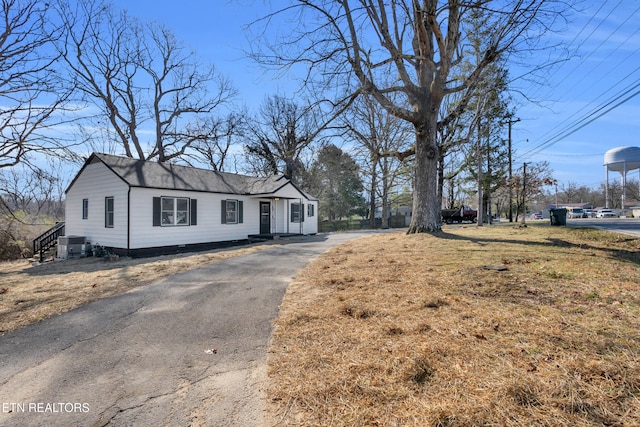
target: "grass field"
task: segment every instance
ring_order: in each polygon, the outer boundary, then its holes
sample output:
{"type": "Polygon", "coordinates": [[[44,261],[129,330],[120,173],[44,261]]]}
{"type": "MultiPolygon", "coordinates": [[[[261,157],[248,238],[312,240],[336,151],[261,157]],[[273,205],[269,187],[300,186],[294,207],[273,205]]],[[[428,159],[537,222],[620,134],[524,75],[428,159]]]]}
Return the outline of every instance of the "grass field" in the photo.
{"type": "Polygon", "coordinates": [[[507,225],[491,227],[447,227],[440,236],[388,234],[356,240],[333,249],[308,266],[287,290],[274,331],[269,354],[269,404],[275,425],[320,426],[640,426],[640,240],[593,230],[544,225],[517,228],[507,225]]]}

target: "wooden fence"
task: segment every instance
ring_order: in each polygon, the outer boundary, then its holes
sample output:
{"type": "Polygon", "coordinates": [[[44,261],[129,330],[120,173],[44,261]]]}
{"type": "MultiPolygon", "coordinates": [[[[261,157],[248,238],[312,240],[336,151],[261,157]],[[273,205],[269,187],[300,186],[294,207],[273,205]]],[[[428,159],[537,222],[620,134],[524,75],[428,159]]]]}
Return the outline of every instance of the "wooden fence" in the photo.
{"type": "MultiPolygon", "coordinates": [[[[369,219],[349,219],[334,221],[320,221],[318,225],[319,232],[333,232],[338,231],[361,230],[376,228],[381,228],[382,222],[380,218],[377,218],[373,227],[371,227],[369,219]]],[[[390,228],[402,228],[407,226],[405,222],[405,216],[391,216],[388,222],[390,228]]]]}

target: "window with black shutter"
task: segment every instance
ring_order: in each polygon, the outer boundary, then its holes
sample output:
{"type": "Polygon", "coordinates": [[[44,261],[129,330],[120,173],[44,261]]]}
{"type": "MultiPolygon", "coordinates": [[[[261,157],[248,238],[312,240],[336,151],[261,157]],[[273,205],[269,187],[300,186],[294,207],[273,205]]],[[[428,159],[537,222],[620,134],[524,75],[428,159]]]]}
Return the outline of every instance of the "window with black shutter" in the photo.
{"type": "Polygon", "coordinates": [[[173,197],[153,197],[153,226],[182,226],[197,225],[197,199],[173,197]]]}
{"type": "Polygon", "coordinates": [[[231,199],[221,200],[221,224],[236,224],[243,223],[243,201],[231,199]]]}

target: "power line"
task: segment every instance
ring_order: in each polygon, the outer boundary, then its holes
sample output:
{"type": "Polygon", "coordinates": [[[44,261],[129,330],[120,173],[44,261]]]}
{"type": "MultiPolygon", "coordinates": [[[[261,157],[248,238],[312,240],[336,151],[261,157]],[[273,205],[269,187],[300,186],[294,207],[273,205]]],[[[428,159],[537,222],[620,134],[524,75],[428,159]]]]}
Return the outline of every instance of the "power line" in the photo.
{"type": "MultiPolygon", "coordinates": [[[[615,35],[620,32],[621,28],[634,17],[640,10],[640,6],[631,13],[627,14],[625,19],[592,50],[580,61],[575,66],[570,72],[566,73],[564,78],[554,85],[554,88],[558,86],[568,78],[574,75],[577,70],[591,57],[602,48],[603,45],[615,35]]],[[[541,136],[541,140],[556,132],[557,135],[563,131],[555,131],[574,117],[611,91],[634,73],[640,69],[639,67],[619,80],[607,90],[603,92],[590,103],[584,106],[565,119],[563,123],[556,125],[541,136]]],[[[640,31],[640,27],[636,27],[635,31],[629,35],[610,51],[608,55],[600,61],[598,65],[590,70],[592,75],[601,65],[610,63],[607,60],[624,46],[640,31]]],[[[577,52],[591,37],[607,20],[620,5],[622,2],[621,0],[600,22],[582,42],[576,49],[577,52]]],[[[626,63],[629,58],[634,57],[640,51],[640,47],[610,68],[613,70],[618,69],[622,65],[626,63]]],[[[571,87],[564,91],[569,93],[587,78],[587,74],[583,73],[582,77],[574,81],[571,87]]],[[[574,38],[571,43],[572,44],[599,12],[604,4],[604,1],[601,6],[574,38]]],[[[586,87],[584,91],[576,96],[579,97],[586,92],[586,87]]],[[[602,73],[606,75],[610,73],[602,73]]]]}
{"type": "Polygon", "coordinates": [[[523,154],[523,157],[527,157],[553,145],[569,136],[613,110],[627,102],[639,94],[640,94],[640,90],[631,93],[630,95],[599,114],[594,115],[615,101],[628,94],[632,91],[640,87],[640,80],[632,88],[617,96],[612,100],[598,108],[577,122],[568,127],[568,129],[557,133],[557,134],[541,143],[523,154]]]}
{"type": "Polygon", "coordinates": [[[579,157],[600,157],[604,155],[602,153],[586,154],[565,154],[553,153],[554,158],[555,157],[572,157],[570,158],[579,157]]]}
{"type": "MultiPolygon", "coordinates": [[[[577,56],[580,49],[607,20],[616,9],[622,4],[623,0],[620,0],[616,6],[608,12],[608,13],[592,30],[576,47],[572,47],[574,43],[587,28],[589,25],[597,16],[606,4],[606,2],[602,2],[599,7],[574,37],[567,45],[567,51],[573,53],[571,54],[577,56]]],[[[567,59],[565,55],[561,55],[551,63],[563,63],[563,65],[555,69],[548,79],[550,82],[554,78],[567,63],[567,59]]],[[[566,80],[570,76],[585,62],[586,58],[590,57],[593,53],[593,50],[587,57],[580,60],[571,71],[565,73],[564,77],[554,86],[558,86],[566,80]]],[[[549,89],[552,91],[555,89],[551,88],[549,89]]],[[[544,99],[547,96],[543,96],[544,99]]]]}
{"type": "MultiPolygon", "coordinates": [[[[609,12],[592,30],[581,42],[574,50],[574,52],[578,52],[580,49],[606,21],[611,15],[621,4],[623,0],[620,0],[616,6],[612,9],[609,12]]],[[[558,82],[558,85],[562,83],[578,69],[595,51],[594,48],[588,55],[575,65],[573,69],[570,72],[566,73],[564,78],[558,82]]],[[[570,47],[576,40],[579,36],[595,18],[596,16],[604,6],[607,3],[603,1],[600,7],[589,20],[582,28],[569,44],[570,47]]],[[[612,36],[610,34],[606,41],[612,36]]],[[[603,42],[597,47],[602,46],[603,42]]],[[[560,70],[556,70],[556,74],[560,70]]],[[[621,27],[619,25],[618,29],[621,27]]]]}
{"type": "MultiPolygon", "coordinates": [[[[611,92],[616,87],[621,84],[627,79],[635,73],[640,70],[640,66],[619,80],[608,89],[603,92],[589,104],[587,104],[566,118],[564,122],[555,126],[541,136],[541,138],[545,138],[547,135],[551,134],[565,123],[586,109],[593,103],[597,101],[605,95],[611,92]]],[[[630,58],[634,58],[640,51],[640,47],[632,52],[626,57],[621,60],[613,67],[614,69],[627,62],[630,58]]],[[[606,63],[606,60],[614,54],[620,48],[617,48],[612,51],[602,60],[601,64],[606,63]]],[[[628,37],[621,43],[626,43],[629,39],[640,31],[640,26],[635,32],[628,37]]],[[[587,78],[587,74],[583,74],[582,78],[576,82],[580,83],[582,82],[587,78]]],[[[569,93],[577,84],[577,83],[567,90],[569,93]]],[[[597,67],[592,70],[592,73],[598,68],[597,67]]],[[[584,93],[584,90],[578,97],[584,93]]]]}

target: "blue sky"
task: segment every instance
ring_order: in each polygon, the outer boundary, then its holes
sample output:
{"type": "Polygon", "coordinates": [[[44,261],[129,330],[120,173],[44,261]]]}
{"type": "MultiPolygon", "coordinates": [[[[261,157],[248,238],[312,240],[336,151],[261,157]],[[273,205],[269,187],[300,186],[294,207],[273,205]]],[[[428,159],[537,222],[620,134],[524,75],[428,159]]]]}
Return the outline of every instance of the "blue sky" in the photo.
{"type": "MultiPolygon", "coordinates": [[[[640,146],[640,95],[634,96],[640,89],[640,0],[582,1],[578,6],[580,10],[566,17],[569,22],[563,33],[551,35],[550,43],[560,43],[565,49],[551,50],[551,59],[561,59],[567,50],[572,54],[556,68],[545,73],[546,83],[537,86],[521,81],[513,83],[537,102],[519,100],[516,115],[521,121],[513,125],[514,168],[525,162],[548,161],[560,186],[570,182],[595,188],[605,181],[604,154],[607,150],[621,146],[640,146]],[[602,117],[596,117],[621,102],[602,117]]],[[[201,58],[213,62],[218,70],[230,78],[239,91],[239,101],[252,109],[257,108],[266,94],[286,93],[292,86],[286,80],[264,72],[243,55],[243,49],[249,45],[243,26],[265,15],[264,1],[190,0],[118,0],[114,2],[139,18],[163,22],[173,29],[177,37],[196,51],[201,58]]],[[[629,178],[637,180],[640,175],[638,170],[629,173],[629,178]]],[[[619,174],[610,172],[610,180],[619,178],[619,174]]]]}
{"type": "Polygon", "coordinates": [[[238,0],[181,0],[177,1],[157,0],[113,0],[115,4],[129,11],[130,15],[146,20],[158,21],[167,25],[173,30],[177,38],[194,50],[203,61],[209,61],[215,65],[217,70],[230,79],[239,91],[239,99],[250,107],[261,102],[265,95],[277,91],[280,83],[264,75],[264,71],[260,69],[246,57],[243,51],[249,43],[244,28],[247,24],[263,16],[266,8],[262,8],[262,1],[238,0]]]}
{"type": "MultiPolygon", "coordinates": [[[[517,115],[522,121],[514,125],[513,137],[519,162],[548,160],[555,173],[556,179],[561,183],[573,182],[594,187],[605,181],[604,153],[610,149],[622,146],[640,146],[640,73],[640,2],[632,0],[618,0],[603,2],[585,2],[581,4],[582,12],[566,17],[571,20],[565,33],[553,36],[572,52],[571,58],[548,74],[549,82],[545,87],[531,88],[527,93],[541,100],[545,104],[525,103],[520,106],[517,115]],[[598,116],[612,108],[608,113],[598,116]]],[[[638,180],[638,169],[627,176],[638,180]]],[[[620,174],[610,172],[610,179],[620,179],[620,174]]]]}

